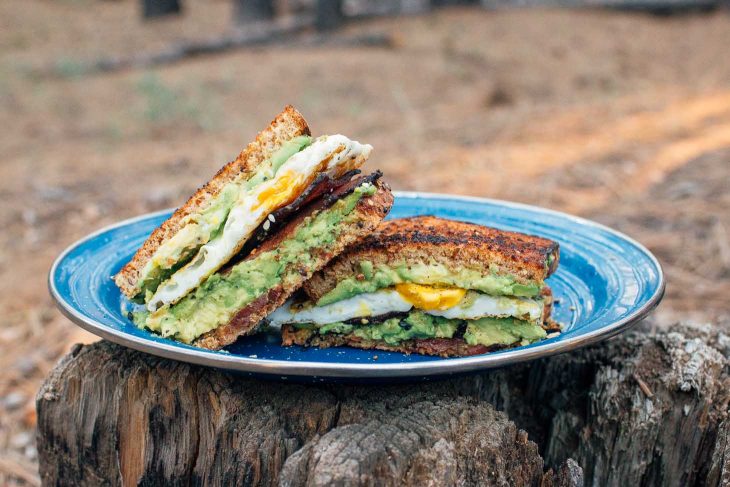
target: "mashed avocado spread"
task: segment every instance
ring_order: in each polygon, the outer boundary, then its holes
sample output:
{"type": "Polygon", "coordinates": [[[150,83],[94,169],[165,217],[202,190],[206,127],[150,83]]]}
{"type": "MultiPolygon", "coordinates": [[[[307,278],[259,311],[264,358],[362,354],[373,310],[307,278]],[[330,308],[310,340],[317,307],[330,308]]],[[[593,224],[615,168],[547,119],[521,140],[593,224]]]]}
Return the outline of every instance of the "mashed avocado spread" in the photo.
{"type": "Polygon", "coordinates": [[[469,321],[464,336],[465,341],[470,345],[489,345],[496,344],[511,345],[519,342],[520,345],[526,345],[545,338],[548,333],[540,326],[526,321],[513,318],[486,318],[469,321]]]}
{"type": "Polygon", "coordinates": [[[500,275],[493,271],[486,275],[481,271],[464,268],[455,273],[443,265],[433,262],[426,264],[388,266],[384,264],[374,266],[372,262],[364,261],[360,263],[360,279],[353,277],[342,280],[334,288],[319,299],[317,305],[321,306],[343,300],[359,294],[372,292],[406,282],[430,285],[440,285],[480,291],[486,294],[523,297],[533,297],[539,295],[542,287],[541,283],[533,282],[524,284],[517,282],[514,276],[508,275],[500,275]]]}
{"type": "Polygon", "coordinates": [[[175,272],[189,262],[196,254],[199,248],[217,236],[225,223],[229,213],[242,191],[248,190],[273,177],[279,168],[293,155],[310,145],[312,140],[310,136],[298,136],[286,142],[267,160],[258,167],[256,173],[245,182],[231,182],[225,185],[207,208],[197,213],[189,215],[180,231],[158,248],[154,255],[145,268],[140,283],[140,293],[136,296],[135,301],[142,302],[157,289],[160,283],[172,276],[175,272]]]}
{"type": "Polygon", "coordinates": [[[320,335],[335,334],[352,334],[362,339],[385,342],[389,345],[396,345],[403,341],[414,339],[443,338],[452,338],[462,324],[467,323],[463,338],[470,345],[511,345],[516,344],[525,345],[546,337],[546,331],[538,325],[526,321],[510,318],[486,318],[465,321],[432,316],[420,311],[411,311],[407,316],[390,318],[380,322],[354,324],[338,322],[320,326],[309,323],[292,325],[298,328],[316,330],[320,335]]]}
{"type": "Polygon", "coordinates": [[[208,278],[205,282],[175,305],[163,307],[153,313],[141,312],[133,313],[133,320],[138,327],[145,328],[187,343],[191,342],[201,335],[229,321],[236,312],[261,296],[276,285],[298,277],[301,269],[311,269],[313,263],[312,250],[327,250],[336,240],[343,225],[358,217],[351,213],[362,196],[374,194],[377,188],[368,182],[355,189],[353,193],[339,200],[332,206],[304,220],[294,235],[280,243],[276,248],[256,255],[233,266],[228,274],[217,273],[208,278]]]}

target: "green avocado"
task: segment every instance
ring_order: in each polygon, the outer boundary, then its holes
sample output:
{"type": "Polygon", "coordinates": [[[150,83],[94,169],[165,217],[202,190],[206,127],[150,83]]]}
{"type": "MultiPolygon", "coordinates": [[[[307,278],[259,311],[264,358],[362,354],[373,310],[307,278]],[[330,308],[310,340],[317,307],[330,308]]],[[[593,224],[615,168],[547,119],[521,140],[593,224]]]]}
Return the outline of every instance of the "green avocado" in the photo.
{"type": "Polygon", "coordinates": [[[204,210],[189,216],[187,224],[174,236],[159,248],[147,265],[140,281],[140,292],[134,301],[144,301],[145,294],[154,293],[158,286],[191,260],[202,246],[217,236],[223,227],[230,211],[243,191],[249,190],[261,183],[274,177],[279,168],[292,156],[312,143],[311,136],[297,136],[286,142],[267,160],[260,164],[255,174],[243,183],[227,183],[204,210]]]}
{"type": "Polygon", "coordinates": [[[486,294],[523,297],[533,297],[539,295],[543,284],[538,282],[519,283],[513,275],[498,274],[492,271],[486,275],[483,271],[464,268],[455,273],[443,265],[433,262],[426,264],[407,265],[403,264],[392,266],[381,264],[374,266],[372,262],[364,261],[359,264],[361,275],[341,280],[336,287],[317,300],[317,305],[324,306],[359,294],[374,292],[380,289],[390,287],[400,283],[409,282],[420,284],[449,286],[480,291],[486,294]]]}
{"type": "Polygon", "coordinates": [[[229,321],[236,312],[263,295],[270,289],[283,282],[299,278],[300,272],[313,268],[312,250],[327,250],[337,240],[341,226],[357,217],[351,213],[362,196],[375,194],[376,187],[368,183],[356,188],[353,193],[338,201],[331,207],[305,220],[293,236],[285,240],[274,249],[256,255],[235,265],[225,274],[217,273],[208,278],[205,282],[175,305],[164,307],[150,314],[142,312],[133,316],[138,327],[145,327],[166,337],[173,337],[188,344],[201,335],[229,321]]]}
{"type": "MultiPolygon", "coordinates": [[[[302,135],[293,138],[286,142],[271,156],[270,161],[272,176],[276,174],[278,170],[288,159],[308,146],[312,143],[312,138],[306,135],[302,135]]],[[[253,183],[253,185],[249,185],[248,189],[261,181],[253,183]]]]}
{"type": "Polygon", "coordinates": [[[381,322],[373,322],[360,324],[334,323],[319,326],[311,323],[293,325],[297,328],[305,328],[315,330],[321,335],[334,334],[351,334],[362,339],[385,342],[390,345],[396,345],[403,341],[414,339],[443,338],[452,338],[462,323],[467,324],[464,339],[469,345],[483,345],[487,346],[498,345],[528,344],[546,337],[546,331],[539,325],[525,321],[511,318],[484,318],[477,320],[464,320],[450,319],[429,315],[421,311],[414,310],[404,317],[389,318],[381,322]]]}
{"type": "Polygon", "coordinates": [[[465,341],[470,345],[486,345],[499,344],[510,345],[519,342],[522,346],[539,340],[545,338],[546,332],[541,326],[522,320],[511,318],[482,318],[475,320],[469,320],[467,323],[467,329],[464,335],[465,341]]]}
{"type": "Polygon", "coordinates": [[[459,327],[460,321],[429,315],[421,311],[414,310],[404,317],[397,317],[378,322],[369,322],[365,318],[360,325],[339,322],[322,325],[318,325],[311,323],[305,323],[293,324],[297,329],[305,328],[315,330],[321,335],[334,334],[353,334],[360,338],[375,341],[383,341],[389,344],[393,345],[405,340],[431,338],[451,338],[459,327]]]}
{"type": "Polygon", "coordinates": [[[358,326],[353,332],[354,336],[374,341],[384,341],[388,344],[393,345],[405,340],[422,338],[451,338],[458,328],[459,320],[450,320],[445,318],[428,315],[419,311],[410,312],[404,319],[398,318],[392,318],[379,323],[366,326],[358,326]]]}

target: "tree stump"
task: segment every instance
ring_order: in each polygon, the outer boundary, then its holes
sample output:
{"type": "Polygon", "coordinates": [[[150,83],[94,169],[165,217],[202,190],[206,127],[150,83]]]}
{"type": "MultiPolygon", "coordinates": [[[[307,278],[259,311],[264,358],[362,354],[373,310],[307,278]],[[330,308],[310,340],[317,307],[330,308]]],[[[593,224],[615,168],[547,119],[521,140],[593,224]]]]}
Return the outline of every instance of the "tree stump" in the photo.
{"type": "Polygon", "coordinates": [[[219,484],[230,485],[518,485],[571,486],[598,485],[727,485],[730,480],[729,362],[730,338],[717,327],[676,326],[662,333],[631,332],[597,346],[519,366],[436,382],[388,386],[304,385],[259,381],[138,353],[107,342],[77,347],[54,368],[37,397],[40,472],[45,485],[219,484]]]}
{"type": "Polygon", "coordinates": [[[274,3],[270,0],[234,0],[234,18],[236,23],[240,25],[244,25],[251,22],[268,21],[272,20],[275,16],[274,3]]]}
{"type": "Polygon", "coordinates": [[[335,29],[341,26],[344,20],[344,16],[342,10],[342,0],[317,0],[315,17],[315,26],[318,31],[326,31],[335,29]]]}
{"type": "Polygon", "coordinates": [[[142,15],[144,19],[150,19],[179,14],[181,11],[181,5],[179,0],[142,0],[142,15]]]}

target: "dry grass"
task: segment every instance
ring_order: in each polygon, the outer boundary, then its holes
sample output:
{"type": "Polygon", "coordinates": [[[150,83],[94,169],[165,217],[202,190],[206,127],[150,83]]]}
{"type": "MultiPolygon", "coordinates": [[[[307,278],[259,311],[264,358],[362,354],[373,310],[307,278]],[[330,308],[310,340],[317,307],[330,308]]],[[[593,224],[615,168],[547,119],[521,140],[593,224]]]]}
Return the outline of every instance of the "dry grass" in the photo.
{"type": "Polygon", "coordinates": [[[395,188],[461,193],[518,200],[587,215],[621,228],[653,248],[666,267],[670,281],[662,316],[708,319],[729,313],[726,295],[730,292],[730,150],[730,64],[724,62],[730,40],[730,17],[724,14],[667,18],[592,11],[521,11],[492,13],[475,10],[453,10],[416,18],[380,20],[347,28],[352,32],[389,32],[397,41],[394,49],[288,47],[240,51],[148,71],[132,71],[80,78],[77,66],[98,57],[158,48],[177,39],[220,34],[229,27],[228,1],[189,1],[186,17],[145,25],[138,22],[135,2],[6,0],[0,4],[0,150],[0,310],[5,318],[0,338],[0,484],[36,483],[33,397],[43,377],[72,342],[93,340],[56,313],[46,293],[45,276],[51,261],[63,247],[92,230],[118,219],[176,204],[232,156],[287,102],[301,108],[317,133],[340,131],[376,145],[370,168],[380,167],[395,188]],[[53,79],[36,77],[36,68],[54,65],[63,76],[53,79]]]}

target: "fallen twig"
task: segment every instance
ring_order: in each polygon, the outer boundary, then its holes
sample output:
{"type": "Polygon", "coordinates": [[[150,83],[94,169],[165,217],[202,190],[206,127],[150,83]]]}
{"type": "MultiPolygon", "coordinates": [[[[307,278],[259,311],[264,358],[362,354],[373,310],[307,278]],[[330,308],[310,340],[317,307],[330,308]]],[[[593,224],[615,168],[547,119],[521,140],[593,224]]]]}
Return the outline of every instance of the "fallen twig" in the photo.
{"type": "MultiPolygon", "coordinates": [[[[263,23],[250,25],[246,29],[210,39],[186,40],[159,51],[142,53],[130,56],[108,57],[86,64],[81,63],[73,68],[73,75],[85,75],[131,69],[140,69],[175,63],[187,59],[207,55],[218,54],[241,48],[275,44],[299,46],[312,46],[325,45],[349,47],[393,47],[394,43],[392,36],[382,33],[374,33],[351,36],[325,35],[312,33],[304,35],[312,26],[312,19],[308,16],[301,16],[285,24],[273,23],[263,23]]],[[[65,76],[64,70],[55,65],[51,68],[41,70],[41,76],[65,76]]]]}

